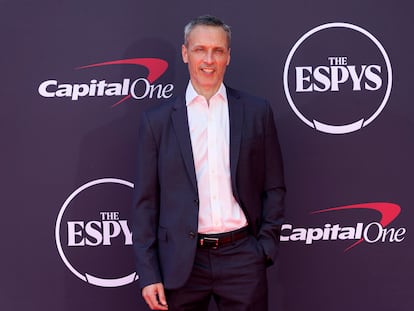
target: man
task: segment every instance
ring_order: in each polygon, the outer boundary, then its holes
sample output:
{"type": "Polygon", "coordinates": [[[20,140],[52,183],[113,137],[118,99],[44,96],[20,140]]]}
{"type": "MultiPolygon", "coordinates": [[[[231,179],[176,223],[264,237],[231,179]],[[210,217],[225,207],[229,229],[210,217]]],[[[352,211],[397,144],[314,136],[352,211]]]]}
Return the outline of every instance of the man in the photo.
{"type": "Polygon", "coordinates": [[[190,22],[185,28],[185,36],[182,52],[183,61],[188,65],[190,79],[185,96],[178,97],[170,103],[160,105],[144,113],[140,124],[139,137],[139,155],[133,205],[133,238],[137,269],[144,298],[151,310],[207,310],[212,296],[221,310],[267,310],[267,288],[266,269],[276,258],[283,214],[283,199],[285,191],[282,169],[282,160],[271,108],[266,101],[235,90],[222,84],[225,71],[230,62],[230,49],[231,35],[230,28],[217,18],[210,16],[201,16],[190,22]]]}

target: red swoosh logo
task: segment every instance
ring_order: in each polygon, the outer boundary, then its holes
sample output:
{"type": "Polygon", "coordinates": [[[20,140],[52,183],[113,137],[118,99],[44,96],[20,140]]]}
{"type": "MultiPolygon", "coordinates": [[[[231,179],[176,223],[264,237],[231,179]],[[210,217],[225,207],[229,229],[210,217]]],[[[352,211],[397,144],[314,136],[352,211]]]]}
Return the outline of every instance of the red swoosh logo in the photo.
{"type": "MultiPolygon", "coordinates": [[[[367,203],[350,205],[332,208],[314,211],[310,214],[315,214],[333,211],[353,209],[367,209],[374,210],[380,213],[381,217],[379,222],[383,228],[390,224],[400,213],[401,209],[399,205],[391,203],[385,202],[373,202],[371,203],[367,203]]],[[[365,240],[362,238],[354,243],[352,245],[345,249],[345,252],[349,250],[359,244],[365,240]]]]}
{"type": "MultiPolygon", "coordinates": [[[[151,84],[158,79],[168,68],[168,63],[164,60],[156,58],[133,58],[131,59],[127,59],[111,61],[99,63],[78,67],[75,69],[82,69],[112,65],[125,65],[123,64],[132,65],[136,65],[145,67],[148,71],[148,74],[146,78],[151,84]]],[[[131,97],[131,95],[127,95],[119,101],[111,106],[114,107],[118,105],[131,97]]]]}

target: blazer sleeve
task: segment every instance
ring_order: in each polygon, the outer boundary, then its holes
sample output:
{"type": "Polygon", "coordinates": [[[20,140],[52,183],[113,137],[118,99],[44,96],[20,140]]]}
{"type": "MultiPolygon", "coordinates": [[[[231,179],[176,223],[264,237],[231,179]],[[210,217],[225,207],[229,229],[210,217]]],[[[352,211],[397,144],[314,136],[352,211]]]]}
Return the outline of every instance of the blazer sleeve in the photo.
{"type": "Polygon", "coordinates": [[[265,169],[264,190],[262,196],[262,207],[261,224],[258,235],[259,242],[263,249],[266,256],[268,265],[272,264],[276,259],[279,248],[281,229],[284,219],[284,199],[286,190],[284,180],[282,156],[272,110],[268,102],[265,120],[265,169]]]}
{"type": "Polygon", "coordinates": [[[141,288],[154,283],[162,282],[158,258],[157,243],[157,231],[159,216],[159,189],[157,163],[158,153],[158,147],[149,120],[144,111],[140,123],[138,137],[138,156],[136,169],[131,220],[132,220],[133,247],[135,258],[136,270],[139,276],[139,283],[141,288]]]}

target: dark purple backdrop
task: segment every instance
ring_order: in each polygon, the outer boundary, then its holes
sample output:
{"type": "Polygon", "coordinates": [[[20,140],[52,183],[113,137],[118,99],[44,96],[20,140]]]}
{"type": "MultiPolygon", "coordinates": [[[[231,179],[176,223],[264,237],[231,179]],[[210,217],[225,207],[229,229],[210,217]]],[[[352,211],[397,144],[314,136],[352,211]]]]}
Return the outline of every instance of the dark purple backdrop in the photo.
{"type": "MultiPolygon", "coordinates": [[[[188,75],[180,55],[183,25],[192,17],[208,12],[222,17],[233,29],[232,57],[226,81],[229,85],[267,98],[273,103],[284,159],[288,193],[286,221],[297,231],[283,230],[289,241],[283,241],[279,261],[269,270],[270,304],[272,311],[412,310],[414,248],[411,236],[412,221],[413,131],[412,79],[414,47],[412,40],[413,6],[410,2],[396,3],[389,1],[261,1],[257,2],[223,1],[194,2],[181,0],[173,1],[13,1],[1,0],[0,4],[1,68],[0,117],[2,190],[0,198],[1,214],[0,309],[11,311],[36,310],[146,310],[135,283],[112,287],[105,287],[89,284],[72,273],[60,256],[55,238],[58,216],[71,194],[89,182],[110,178],[131,182],[134,163],[140,152],[135,143],[140,113],[144,108],[163,103],[167,98],[127,99],[116,107],[110,107],[125,96],[115,96],[117,86],[112,84],[108,94],[71,99],[68,89],[76,84],[121,83],[127,78],[132,82],[138,79],[136,91],[141,93],[148,73],[145,66],[127,64],[107,65],[81,69],[77,67],[117,60],[156,58],[168,62],[168,69],[152,84],[161,86],[174,85],[172,93],[177,94],[186,86],[188,75]],[[332,134],[316,131],[298,118],[286,99],[283,83],[285,61],[296,42],[307,32],[320,25],[337,22],[348,23],[369,31],[384,47],[392,65],[393,83],[390,97],[381,113],[368,125],[352,133],[332,134]],[[329,229],[335,226],[354,228],[359,223],[365,228],[371,224],[370,237],[347,251],[343,251],[356,241],[348,239],[353,229],[343,229],[341,238],[332,238],[329,229]],[[61,97],[44,97],[39,94],[38,87],[46,80],[58,80],[61,97]],[[396,241],[388,235],[383,242],[367,243],[375,239],[375,228],[384,218],[391,217],[383,230],[400,233],[396,241]],[[327,229],[325,239],[307,243],[300,238],[327,229]],[[347,208],[316,213],[312,212],[362,203],[362,208],[347,208]],[[399,207],[399,213],[391,214],[388,203],[399,207]],[[380,212],[371,206],[381,206],[387,203],[380,212]]],[[[108,183],[88,188],[69,201],[60,223],[60,235],[64,254],[75,269],[107,279],[125,276],[132,270],[132,255],[122,232],[107,245],[98,241],[106,220],[108,234],[115,234],[119,221],[127,219],[130,188],[108,183]],[[68,223],[78,223],[73,236],[79,246],[68,246],[68,223]],[[120,214],[111,220],[102,216],[100,212],[115,212],[120,214]],[[94,231],[79,228],[89,222],[94,231]],[[80,246],[86,236],[91,245],[80,246]]],[[[320,32],[306,40],[295,55],[289,73],[290,86],[295,83],[295,67],[328,65],[327,56],[347,57],[348,65],[380,64],[382,83],[387,84],[385,64],[377,48],[365,37],[349,30],[320,32]]],[[[294,102],[305,116],[336,125],[356,121],[364,114],[372,115],[385,91],[384,86],[378,92],[354,91],[351,83],[344,83],[340,91],[295,93],[294,102]]]]}

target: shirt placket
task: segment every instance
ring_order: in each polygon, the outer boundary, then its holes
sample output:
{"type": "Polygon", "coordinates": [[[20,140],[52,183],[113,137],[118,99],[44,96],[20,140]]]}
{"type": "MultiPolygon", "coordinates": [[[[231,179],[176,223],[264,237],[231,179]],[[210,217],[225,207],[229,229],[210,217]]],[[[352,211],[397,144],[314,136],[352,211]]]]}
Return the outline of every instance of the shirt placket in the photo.
{"type": "Polygon", "coordinates": [[[219,184],[217,179],[218,169],[218,159],[219,155],[217,138],[218,130],[217,107],[217,103],[212,97],[208,111],[208,158],[210,194],[210,201],[212,221],[213,226],[218,230],[221,225],[221,215],[219,195],[219,184]]]}

